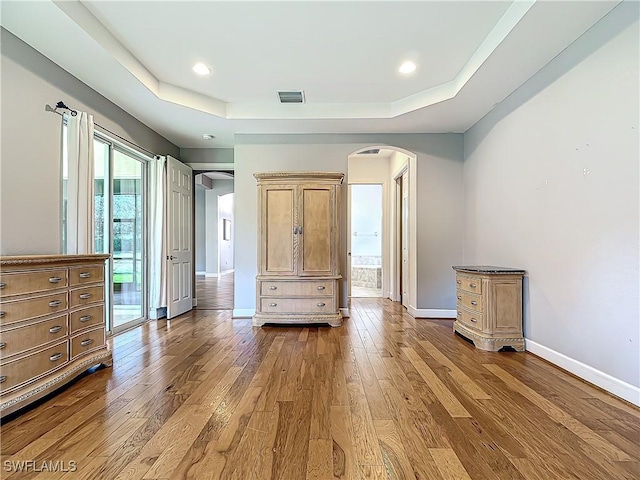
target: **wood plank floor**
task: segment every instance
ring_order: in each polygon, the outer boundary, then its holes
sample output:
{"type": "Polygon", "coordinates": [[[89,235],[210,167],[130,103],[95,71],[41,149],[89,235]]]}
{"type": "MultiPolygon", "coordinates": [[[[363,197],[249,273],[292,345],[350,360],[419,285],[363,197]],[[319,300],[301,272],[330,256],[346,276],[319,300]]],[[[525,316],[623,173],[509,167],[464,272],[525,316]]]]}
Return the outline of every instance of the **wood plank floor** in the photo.
{"type": "Polygon", "coordinates": [[[234,272],[225,272],[216,277],[212,277],[196,276],[196,286],[197,310],[232,310],[234,302],[234,272]]]}
{"type": "Polygon", "coordinates": [[[374,298],[353,299],[351,316],[341,328],[319,327],[253,328],[249,319],[231,319],[230,311],[195,310],[169,322],[152,322],[113,339],[114,367],[88,374],[53,398],[5,424],[1,428],[2,479],[281,479],[285,480],[330,479],[448,480],[455,479],[640,479],[640,410],[567,374],[529,353],[483,353],[452,333],[451,321],[415,320],[396,303],[374,298]],[[16,462],[34,460],[41,471],[42,462],[58,462],[61,467],[76,463],[74,472],[15,471],[16,462]]]}

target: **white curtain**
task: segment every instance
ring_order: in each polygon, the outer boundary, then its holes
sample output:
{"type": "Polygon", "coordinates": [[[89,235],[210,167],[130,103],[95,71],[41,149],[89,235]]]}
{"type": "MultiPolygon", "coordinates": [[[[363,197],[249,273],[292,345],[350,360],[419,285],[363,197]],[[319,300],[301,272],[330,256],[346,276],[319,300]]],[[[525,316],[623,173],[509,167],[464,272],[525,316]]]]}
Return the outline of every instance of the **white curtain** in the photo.
{"type": "Polygon", "coordinates": [[[150,237],[149,248],[150,274],[149,289],[149,318],[158,318],[157,313],[158,308],[166,308],[167,304],[166,297],[166,284],[167,274],[165,224],[166,184],[166,157],[158,156],[149,162],[148,166],[149,178],[149,196],[150,214],[149,233],[150,237]]]}
{"type": "Polygon", "coordinates": [[[79,254],[94,253],[94,149],[93,145],[94,131],[93,116],[83,112],[79,112],[76,116],[67,116],[67,147],[68,165],[66,254],[79,254]]]}

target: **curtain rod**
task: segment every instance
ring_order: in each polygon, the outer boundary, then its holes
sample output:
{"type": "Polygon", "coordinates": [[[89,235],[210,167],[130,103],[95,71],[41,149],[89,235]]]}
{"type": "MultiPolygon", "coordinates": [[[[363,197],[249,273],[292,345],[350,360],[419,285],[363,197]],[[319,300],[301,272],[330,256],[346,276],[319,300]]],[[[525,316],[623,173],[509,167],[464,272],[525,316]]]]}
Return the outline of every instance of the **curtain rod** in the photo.
{"type": "MultiPolygon", "coordinates": [[[[133,146],[155,157],[159,155],[119,135],[103,126],[99,124],[94,122],[94,125],[104,131],[133,146]]],[[[77,116],[77,111],[68,107],[61,101],[58,101],[55,107],[52,107],[48,104],[45,105],[45,111],[55,113],[61,116],[64,114],[57,111],[59,109],[63,109],[68,110],[71,116],[77,116]]]]}

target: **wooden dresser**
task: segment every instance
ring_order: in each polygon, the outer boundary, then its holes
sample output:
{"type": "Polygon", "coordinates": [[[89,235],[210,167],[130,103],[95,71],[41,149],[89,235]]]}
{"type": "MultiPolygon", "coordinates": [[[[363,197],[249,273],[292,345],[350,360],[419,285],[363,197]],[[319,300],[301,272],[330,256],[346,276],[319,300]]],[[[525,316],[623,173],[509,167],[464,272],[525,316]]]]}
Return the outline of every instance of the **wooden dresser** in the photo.
{"type": "Polygon", "coordinates": [[[525,270],[488,266],[456,266],[452,268],[456,271],[457,318],[453,327],[455,331],[472,341],[477,348],[490,351],[497,351],[504,347],[511,347],[518,351],[525,351],[523,334],[522,315],[522,280],[525,270]]]}
{"type": "Polygon", "coordinates": [[[110,255],[95,254],[91,255],[56,255],[0,257],[0,417],[7,415],[55,390],[90,367],[99,364],[112,365],[112,357],[105,341],[105,320],[104,283],[105,261],[110,255]]]}
{"type": "Polygon", "coordinates": [[[336,327],[342,324],[338,296],[340,275],[339,270],[339,259],[340,191],[344,174],[325,172],[271,172],[254,174],[258,182],[259,216],[259,240],[256,313],[253,318],[253,324],[259,326],[269,323],[297,324],[326,323],[336,327]]]}

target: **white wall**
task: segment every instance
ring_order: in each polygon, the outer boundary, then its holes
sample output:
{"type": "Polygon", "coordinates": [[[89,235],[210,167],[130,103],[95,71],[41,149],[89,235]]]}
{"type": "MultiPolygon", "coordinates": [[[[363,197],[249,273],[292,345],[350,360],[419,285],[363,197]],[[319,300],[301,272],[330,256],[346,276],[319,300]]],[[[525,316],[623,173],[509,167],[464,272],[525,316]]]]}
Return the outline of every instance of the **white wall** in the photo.
{"type": "Polygon", "coordinates": [[[234,267],[233,261],[234,243],[233,231],[235,226],[234,213],[234,193],[229,193],[219,197],[218,201],[219,215],[219,240],[220,244],[219,257],[219,266],[220,272],[232,271],[234,267]],[[231,226],[229,238],[225,240],[223,237],[223,220],[228,220],[231,226]]]}
{"type": "Polygon", "coordinates": [[[195,244],[196,248],[195,255],[195,264],[196,272],[200,273],[205,272],[206,268],[206,208],[205,195],[206,189],[202,187],[196,186],[195,191],[195,209],[194,213],[195,223],[195,244]]]}
{"type": "Polygon", "coordinates": [[[206,225],[206,276],[216,276],[221,272],[219,261],[219,239],[221,236],[220,231],[222,222],[218,215],[219,208],[218,204],[220,196],[234,192],[234,180],[223,180],[213,179],[213,188],[205,192],[206,217],[205,221],[206,225]]]}
{"type": "MultiPolygon", "coordinates": [[[[416,169],[418,215],[417,250],[418,283],[416,287],[417,309],[455,309],[455,280],[451,266],[462,261],[462,193],[463,151],[462,134],[391,134],[337,135],[236,135],[235,162],[235,200],[236,206],[235,281],[244,288],[235,288],[234,315],[251,315],[255,308],[255,282],[257,255],[257,210],[256,183],[253,173],[263,171],[333,171],[347,173],[347,157],[362,148],[374,145],[394,146],[414,152],[417,156],[416,169]],[[440,217],[447,217],[447,222],[439,222],[440,217]]],[[[341,247],[341,263],[346,266],[346,226],[347,190],[343,188],[342,204],[341,247]]],[[[342,283],[341,307],[346,307],[346,285],[342,283]]]]}
{"type": "Polygon", "coordinates": [[[36,254],[56,254],[61,252],[60,216],[61,182],[61,116],[45,112],[45,104],[53,105],[61,100],[71,107],[93,113],[95,122],[156,153],[178,157],[178,148],[62,69],[4,29],[1,29],[1,64],[2,78],[0,94],[1,98],[0,203],[0,255],[36,254]]]}
{"type": "Polygon", "coordinates": [[[527,348],[636,403],[640,400],[639,270],[639,66],[638,3],[625,1],[465,134],[465,263],[526,268],[524,324],[527,348]]]}

